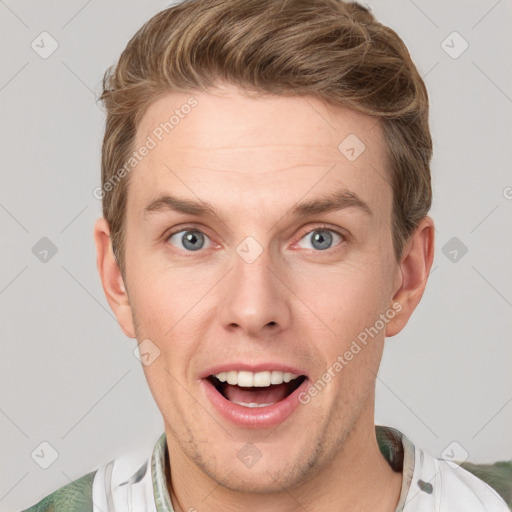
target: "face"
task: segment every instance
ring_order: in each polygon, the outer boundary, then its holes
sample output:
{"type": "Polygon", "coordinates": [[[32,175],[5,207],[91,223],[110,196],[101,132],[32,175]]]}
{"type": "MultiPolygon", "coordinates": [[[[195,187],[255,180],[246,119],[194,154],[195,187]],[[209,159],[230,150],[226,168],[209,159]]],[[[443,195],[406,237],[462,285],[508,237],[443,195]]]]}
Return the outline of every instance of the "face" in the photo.
{"type": "MultiPolygon", "coordinates": [[[[355,433],[373,431],[374,387],[386,332],[398,313],[394,295],[400,282],[399,266],[394,257],[391,232],[392,195],[385,163],[383,135],[374,119],[348,110],[329,108],[313,98],[247,97],[229,85],[207,93],[170,94],[151,105],[138,127],[136,147],[142,147],[150,136],[156,143],[130,174],[126,226],[126,286],[136,338],[146,344],[149,364],[143,366],[149,386],[164,419],[171,457],[181,457],[210,477],[232,489],[260,492],[299,485],[334,461],[344,444],[363,442],[355,433]],[[167,134],[160,126],[178,109],[182,114],[167,134]]],[[[124,319],[125,333],[133,328],[124,319]]]]}

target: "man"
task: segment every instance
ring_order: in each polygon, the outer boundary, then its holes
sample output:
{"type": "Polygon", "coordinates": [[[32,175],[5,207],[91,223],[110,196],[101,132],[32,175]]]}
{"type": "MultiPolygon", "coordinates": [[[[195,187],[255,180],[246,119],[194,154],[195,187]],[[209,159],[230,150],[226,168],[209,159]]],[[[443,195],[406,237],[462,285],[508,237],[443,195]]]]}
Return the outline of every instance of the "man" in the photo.
{"type": "Polygon", "coordinates": [[[422,297],[434,257],[434,224],[428,213],[431,203],[430,164],[432,145],[428,124],[428,100],[425,87],[402,41],[361,6],[334,0],[191,0],[157,14],[130,40],[117,65],[105,75],[103,96],[107,118],[102,154],[103,217],[95,225],[98,267],[106,297],[125,335],[138,340],[146,379],[164,420],[165,431],[146,460],[125,455],[57,491],[29,510],[282,511],[366,510],[371,511],[507,511],[507,507],[496,491],[468,471],[428,455],[397,430],[374,423],[375,382],[386,338],[401,332],[422,297]]]}

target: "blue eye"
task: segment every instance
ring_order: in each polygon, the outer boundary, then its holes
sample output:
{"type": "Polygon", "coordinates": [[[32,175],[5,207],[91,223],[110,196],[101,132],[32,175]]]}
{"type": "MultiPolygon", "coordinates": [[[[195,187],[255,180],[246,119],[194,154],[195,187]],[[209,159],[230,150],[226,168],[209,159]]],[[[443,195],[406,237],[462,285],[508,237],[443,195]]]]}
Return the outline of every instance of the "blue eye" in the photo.
{"type": "Polygon", "coordinates": [[[196,230],[182,230],[177,232],[170,235],[168,240],[171,244],[181,249],[184,248],[188,251],[197,251],[201,249],[205,248],[205,241],[209,242],[208,238],[200,231],[196,230]],[[182,247],[178,247],[177,243],[182,245],[182,247]]]}
{"type": "MultiPolygon", "coordinates": [[[[211,242],[207,236],[199,230],[190,228],[192,229],[184,229],[170,234],[167,239],[170,244],[179,249],[188,252],[194,252],[211,247],[211,242]]],[[[308,232],[297,244],[301,247],[307,249],[313,249],[319,251],[323,251],[333,248],[333,243],[338,242],[334,245],[338,245],[346,238],[332,229],[324,228],[318,228],[308,232]],[[306,246],[303,245],[306,240],[306,246]]]]}
{"type": "Polygon", "coordinates": [[[321,251],[328,249],[330,249],[333,242],[333,238],[337,237],[341,243],[342,239],[343,240],[342,236],[334,231],[329,229],[318,228],[306,234],[301,240],[307,240],[309,237],[311,240],[311,247],[304,247],[298,243],[302,248],[311,249],[315,249],[321,251]]]}

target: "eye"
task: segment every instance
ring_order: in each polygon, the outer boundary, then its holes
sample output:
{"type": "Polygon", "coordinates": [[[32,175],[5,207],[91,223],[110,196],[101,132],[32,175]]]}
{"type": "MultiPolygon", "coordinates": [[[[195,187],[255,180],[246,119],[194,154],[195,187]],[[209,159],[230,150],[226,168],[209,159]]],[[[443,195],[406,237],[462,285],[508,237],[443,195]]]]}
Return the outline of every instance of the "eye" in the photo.
{"type": "Polygon", "coordinates": [[[210,247],[204,243],[209,244],[209,240],[205,234],[198,230],[194,229],[186,229],[171,234],[167,240],[172,245],[180,249],[184,249],[187,251],[197,251],[201,249],[210,247]],[[181,243],[181,247],[179,246],[181,243]]]}
{"type": "Polygon", "coordinates": [[[299,243],[300,247],[308,249],[315,249],[321,251],[326,250],[331,248],[334,240],[337,238],[339,241],[338,245],[343,241],[344,237],[340,234],[333,230],[324,228],[318,228],[311,231],[304,236],[299,243]],[[304,240],[309,241],[310,246],[305,247],[300,243],[304,240]]]}

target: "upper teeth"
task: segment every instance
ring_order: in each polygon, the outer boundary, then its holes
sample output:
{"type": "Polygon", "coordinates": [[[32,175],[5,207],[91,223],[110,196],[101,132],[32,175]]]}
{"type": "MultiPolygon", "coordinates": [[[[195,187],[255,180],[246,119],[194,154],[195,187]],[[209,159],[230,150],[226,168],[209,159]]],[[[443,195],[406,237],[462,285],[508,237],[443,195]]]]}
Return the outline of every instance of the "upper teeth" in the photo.
{"type": "Polygon", "coordinates": [[[248,371],[228,371],[215,374],[215,377],[222,382],[226,382],[232,385],[237,385],[241,387],[266,387],[277,384],[287,383],[299,377],[298,375],[288,372],[274,371],[264,371],[255,373],[248,371]]]}

